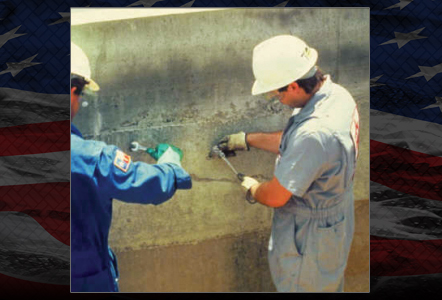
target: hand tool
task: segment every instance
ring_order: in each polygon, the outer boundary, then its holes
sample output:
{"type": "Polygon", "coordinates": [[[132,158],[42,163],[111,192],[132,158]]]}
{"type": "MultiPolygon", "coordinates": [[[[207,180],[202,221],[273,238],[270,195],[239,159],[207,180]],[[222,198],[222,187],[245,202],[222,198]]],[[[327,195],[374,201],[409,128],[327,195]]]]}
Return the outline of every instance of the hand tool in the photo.
{"type": "Polygon", "coordinates": [[[208,156],[212,156],[212,154],[214,154],[223,159],[226,163],[231,169],[235,174],[240,181],[243,181],[245,175],[241,173],[238,172],[227,159],[226,156],[223,151],[222,151],[215,145],[212,149],[211,154],[208,156]]]}
{"type": "MultiPolygon", "coordinates": [[[[226,163],[231,169],[235,174],[240,181],[242,182],[244,179],[245,175],[241,173],[238,172],[231,164],[227,159],[226,156],[223,151],[221,151],[216,145],[211,149],[213,150],[209,153],[209,157],[212,157],[214,154],[223,159],[226,163]]],[[[257,202],[251,195],[249,190],[246,195],[246,199],[250,204],[254,204],[257,202]]]]}
{"type": "Polygon", "coordinates": [[[141,151],[146,152],[147,148],[148,147],[141,146],[137,141],[133,141],[131,144],[131,146],[130,150],[134,152],[141,151]]]}

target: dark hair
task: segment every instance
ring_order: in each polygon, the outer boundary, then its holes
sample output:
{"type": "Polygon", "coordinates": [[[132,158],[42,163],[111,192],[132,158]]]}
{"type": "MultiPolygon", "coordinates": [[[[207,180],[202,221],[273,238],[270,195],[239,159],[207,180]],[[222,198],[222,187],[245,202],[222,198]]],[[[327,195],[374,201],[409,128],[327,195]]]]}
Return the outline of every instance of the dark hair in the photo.
{"type": "MultiPolygon", "coordinates": [[[[326,78],[325,76],[320,69],[317,69],[315,75],[309,78],[304,79],[300,79],[296,81],[295,81],[300,87],[304,89],[304,90],[307,94],[311,94],[315,87],[316,87],[318,83],[323,82],[326,78]]],[[[284,92],[283,91],[287,90],[288,86],[288,85],[277,90],[280,92],[284,92]]]]}
{"type": "Polygon", "coordinates": [[[73,87],[77,87],[76,91],[74,93],[78,95],[81,95],[85,86],[86,85],[90,82],[84,79],[86,78],[77,75],[71,74],[71,88],[73,87]]]}

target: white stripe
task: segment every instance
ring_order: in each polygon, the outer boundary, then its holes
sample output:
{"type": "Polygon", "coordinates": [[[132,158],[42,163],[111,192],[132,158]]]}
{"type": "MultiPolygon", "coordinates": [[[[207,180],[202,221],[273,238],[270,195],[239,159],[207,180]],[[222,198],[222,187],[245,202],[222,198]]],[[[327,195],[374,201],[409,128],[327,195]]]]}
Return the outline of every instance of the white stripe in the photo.
{"type": "Polygon", "coordinates": [[[45,94],[7,88],[0,88],[0,127],[8,127],[28,124],[70,120],[70,94],[45,94]]]}
{"type": "Polygon", "coordinates": [[[405,117],[376,110],[370,110],[370,139],[380,142],[435,156],[442,156],[442,125],[435,123],[405,117]]]}
{"type": "Polygon", "coordinates": [[[54,152],[50,153],[0,157],[0,186],[31,184],[54,182],[66,182],[70,181],[70,151],[63,151],[59,152],[54,152]]]}
{"type": "Polygon", "coordinates": [[[1,241],[0,248],[6,250],[10,250],[38,254],[55,256],[56,257],[68,261],[70,260],[70,246],[63,243],[55,238],[50,234],[33,218],[23,213],[2,211],[0,213],[0,239],[1,241]]]}
{"type": "Polygon", "coordinates": [[[69,273],[70,247],[59,241],[52,236],[36,221],[31,217],[24,214],[13,212],[0,212],[0,253],[3,257],[0,261],[0,273],[20,279],[51,284],[69,284],[69,273]],[[53,268],[58,267],[58,269],[53,268]]]}
{"type": "Polygon", "coordinates": [[[442,228],[437,228],[437,224],[441,224],[442,220],[442,215],[438,215],[442,210],[442,201],[426,199],[405,194],[394,190],[375,182],[370,182],[370,235],[392,239],[425,240],[442,239],[442,228]]]}

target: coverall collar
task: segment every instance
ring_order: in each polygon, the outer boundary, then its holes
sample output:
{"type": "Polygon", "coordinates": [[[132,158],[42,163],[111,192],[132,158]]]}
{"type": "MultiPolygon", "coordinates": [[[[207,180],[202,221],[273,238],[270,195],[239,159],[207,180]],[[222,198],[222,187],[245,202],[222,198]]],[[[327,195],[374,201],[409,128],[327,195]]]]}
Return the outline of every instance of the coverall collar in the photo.
{"type": "Polygon", "coordinates": [[[315,108],[322,104],[320,100],[328,98],[331,93],[332,89],[332,85],[333,83],[329,75],[326,75],[326,79],[321,87],[312,97],[302,109],[296,108],[293,110],[292,117],[294,117],[294,122],[299,123],[307,118],[314,112],[315,108]]]}
{"type": "Polygon", "coordinates": [[[83,138],[82,133],[78,130],[80,129],[77,129],[75,125],[71,123],[71,133],[80,137],[83,138]]]}

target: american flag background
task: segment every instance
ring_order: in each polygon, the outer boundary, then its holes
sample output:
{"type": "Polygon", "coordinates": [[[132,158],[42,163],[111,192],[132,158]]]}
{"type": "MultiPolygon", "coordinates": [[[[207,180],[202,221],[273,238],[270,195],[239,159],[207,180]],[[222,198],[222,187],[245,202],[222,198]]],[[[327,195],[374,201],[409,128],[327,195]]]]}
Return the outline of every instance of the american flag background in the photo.
{"type": "Polygon", "coordinates": [[[371,232],[371,297],[388,298],[418,293],[439,297],[442,290],[442,43],[442,4],[440,0],[275,1],[169,0],[124,1],[72,0],[16,0],[0,2],[0,285],[3,296],[48,294],[61,296],[69,294],[69,268],[70,140],[69,88],[70,44],[70,7],[309,7],[370,7],[371,11],[371,101],[370,124],[371,190],[370,194],[371,232]]]}

